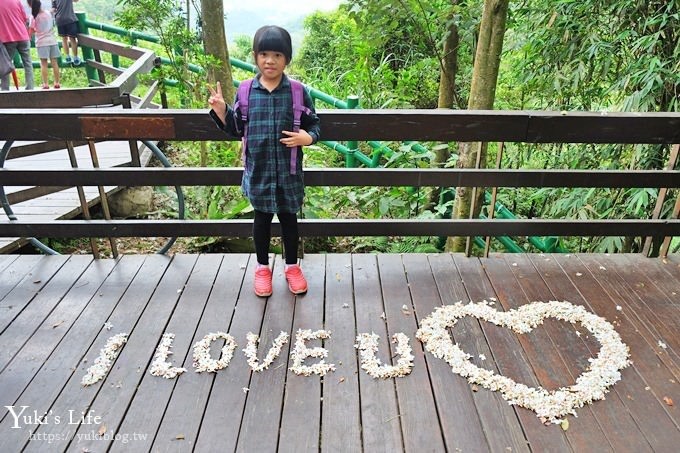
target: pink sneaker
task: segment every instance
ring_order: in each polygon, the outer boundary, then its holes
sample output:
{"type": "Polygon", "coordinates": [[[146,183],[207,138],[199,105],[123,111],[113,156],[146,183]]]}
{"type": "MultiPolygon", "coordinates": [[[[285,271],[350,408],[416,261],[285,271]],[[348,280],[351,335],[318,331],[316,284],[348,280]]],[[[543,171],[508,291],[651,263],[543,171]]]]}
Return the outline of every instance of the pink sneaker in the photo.
{"type": "Polygon", "coordinates": [[[254,285],[254,290],[256,295],[262,297],[266,297],[271,296],[272,292],[272,270],[267,266],[256,268],[255,274],[254,285]]]}
{"type": "Polygon", "coordinates": [[[285,271],[285,276],[289,286],[289,290],[294,294],[302,294],[306,293],[308,288],[306,280],[299,265],[295,264],[288,267],[285,271]]]}

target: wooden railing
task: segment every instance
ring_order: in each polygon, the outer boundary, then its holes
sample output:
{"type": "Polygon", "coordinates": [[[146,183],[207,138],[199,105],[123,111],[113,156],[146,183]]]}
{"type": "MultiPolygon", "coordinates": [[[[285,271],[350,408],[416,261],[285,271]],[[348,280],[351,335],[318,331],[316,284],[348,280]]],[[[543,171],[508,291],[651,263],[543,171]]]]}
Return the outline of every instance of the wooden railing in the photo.
{"type": "MultiPolygon", "coordinates": [[[[158,88],[157,82],[144,89],[140,98],[131,94],[139,84],[139,76],[148,72],[161,63],[153,51],[99,38],[80,34],[79,42],[88,58],[83,61],[97,76],[97,80],[90,80],[91,87],[75,88],[64,88],[57,90],[14,91],[0,92],[0,108],[27,109],[38,107],[43,108],[59,108],[59,112],[69,109],[88,107],[106,108],[110,107],[130,109],[160,108],[151,102],[158,88]],[[130,61],[128,68],[113,67],[102,62],[102,53],[108,53],[117,59],[123,57],[130,61]]],[[[29,133],[6,139],[31,141],[12,145],[11,152],[5,156],[6,160],[16,159],[48,153],[66,148],[64,141],[54,140],[52,136],[39,136],[32,133],[30,125],[24,124],[29,133]]],[[[11,204],[19,203],[65,189],[70,186],[34,186],[32,182],[25,188],[7,195],[7,201],[11,204]]],[[[134,140],[130,140],[129,144],[131,160],[130,165],[140,166],[138,143],[134,140]]],[[[81,138],[69,141],[68,145],[72,148],[88,144],[81,138]]],[[[10,124],[0,124],[6,131],[10,124]]]]}
{"type": "MultiPolygon", "coordinates": [[[[680,113],[623,114],[502,111],[393,110],[336,111],[321,110],[322,136],[329,140],[410,140],[563,143],[680,144],[680,113]]],[[[371,186],[520,187],[680,188],[680,171],[674,169],[679,148],[675,145],[666,169],[649,171],[601,170],[380,169],[306,169],[304,182],[309,186],[371,186]]],[[[663,236],[667,239],[661,254],[667,253],[670,237],[680,236],[680,194],[670,218],[661,219],[653,212],[648,219],[621,219],[599,220],[558,219],[372,220],[359,219],[301,220],[300,233],[305,236],[423,236],[427,235],[460,236],[482,235],[631,236],[663,236]]],[[[91,109],[65,110],[0,110],[0,140],[177,140],[186,141],[225,140],[223,133],[216,129],[205,110],[119,111],[91,109]]],[[[38,184],[56,186],[240,185],[241,170],[237,168],[118,168],[87,170],[18,170],[0,169],[0,185],[38,184]]],[[[0,222],[0,236],[45,237],[200,236],[250,236],[252,221],[234,220],[215,221],[121,220],[25,222],[20,220],[0,222]]]]}

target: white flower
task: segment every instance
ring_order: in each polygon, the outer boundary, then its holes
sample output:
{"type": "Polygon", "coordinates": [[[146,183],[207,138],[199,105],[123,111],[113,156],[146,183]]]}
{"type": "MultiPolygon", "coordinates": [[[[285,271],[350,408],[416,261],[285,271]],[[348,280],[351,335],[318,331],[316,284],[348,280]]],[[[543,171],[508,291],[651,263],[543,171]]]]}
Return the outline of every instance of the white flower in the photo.
{"type": "Polygon", "coordinates": [[[299,329],[296,334],[296,340],[294,348],[290,354],[293,364],[289,369],[297,375],[309,376],[313,374],[323,376],[331,371],[335,371],[335,365],[325,363],[324,359],[328,354],[328,350],[322,347],[308,348],[305,342],[309,340],[321,340],[330,338],[332,332],[324,330],[318,330],[313,332],[309,329],[299,329]],[[317,363],[312,365],[304,365],[304,360],[310,357],[323,359],[317,363]]]}
{"type": "Polygon", "coordinates": [[[237,346],[236,342],[232,336],[223,332],[210,333],[194,345],[193,350],[193,366],[196,372],[215,372],[228,366],[233,356],[233,353],[237,346]],[[210,344],[217,339],[224,339],[225,343],[221,350],[220,359],[216,360],[210,356],[210,344]]]}
{"type": "Polygon", "coordinates": [[[119,354],[121,348],[127,341],[127,333],[120,333],[109,338],[104,348],[100,350],[100,354],[97,358],[92,366],[88,368],[86,375],[82,378],[81,383],[84,386],[88,386],[94,384],[104,378],[108,372],[113,362],[119,354]]]}
{"type": "Polygon", "coordinates": [[[246,360],[253,371],[258,372],[268,368],[278,356],[279,356],[284,345],[288,342],[289,336],[286,332],[281,331],[278,337],[274,341],[261,365],[258,363],[257,352],[257,344],[259,341],[259,336],[248,331],[247,338],[248,343],[247,346],[243,351],[248,360],[246,360]]]}
{"type": "Polygon", "coordinates": [[[400,356],[396,365],[391,366],[383,364],[376,356],[378,349],[379,336],[374,333],[362,333],[356,337],[355,347],[360,351],[360,356],[361,368],[365,370],[371,377],[383,379],[397,377],[403,377],[410,374],[414,365],[413,362],[414,358],[408,337],[402,333],[393,334],[392,342],[397,344],[395,354],[400,356]]]}
{"type": "Polygon", "coordinates": [[[628,365],[629,350],[611,324],[604,319],[588,311],[584,307],[566,302],[550,302],[534,302],[506,312],[496,311],[485,303],[454,304],[437,308],[434,313],[423,320],[415,336],[424,344],[426,350],[438,358],[444,359],[451,366],[453,371],[465,378],[472,384],[477,384],[493,391],[499,391],[510,404],[517,405],[533,410],[540,419],[558,424],[566,414],[575,414],[576,408],[605,397],[609,387],[621,379],[620,370],[628,365]],[[452,341],[449,330],[461,317],[470,316],[509,328],[518,333],[527,333],[543,322],[544,318],[550,317],[573,324],[578,322],[600,342],[601,348],[596,358],[590,358],[590,369],[578,377],[574,385],[549,392],[543,388],[534,388],[518,383],[507,377],[479,367],[470,362],[471,356],[463,351],[452,341]]]}
{"type": "Polygon", "coordinates": [[[186,368],[176,367],[172,367],[170,362],[167,361],[168,356],[171,354],[170,349],[175,335],[172,333],[165,333],[162,338],[156,350],[155,356],[150,368],[150,374],[168,379],[174,378],[180,374],[186,372],[186,368]]]}

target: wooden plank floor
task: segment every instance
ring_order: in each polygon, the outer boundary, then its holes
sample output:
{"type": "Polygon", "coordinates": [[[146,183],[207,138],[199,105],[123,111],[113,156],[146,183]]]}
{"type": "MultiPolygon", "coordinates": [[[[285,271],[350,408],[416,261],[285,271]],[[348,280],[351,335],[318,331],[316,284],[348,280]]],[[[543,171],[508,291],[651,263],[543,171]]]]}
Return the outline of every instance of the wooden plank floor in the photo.
{"type": "MultiPolygon", "coordinates": [[[[631,255],[548,255],[500,254],[484,259],[445,254],[372,255],[364,254],[307,255],[302,263],[311,286],[307,295],[294,297],[286,289],[280,257],[274,260],[274,295],[264,300],[252,294],[254,257],[247,254],[209,254],[201,255],[126,255],[117,260],[94,260],[89,256],[0,255],[0,403],[22,417],[14,417],[6,407],[0,413],[0,451],[117,451],[372,452],[376,451],[491,452],[677,451],[680,436],[680,255],[661,260],[631,255]],[[579,409],[565,431],[558,425],[543,426],[532,411],[508,405],[499,394],[470,385],[442,361],[425,352],[414,336],[420,321],[440,305],[487,299],[499,310],[508,310],[533,301],[568,300],[610,320],[630,348],[632,364],[604,400],[579,409]],[[299,377],[288,370],[291,341],[268,370],[252,373],[242,352],[248,331],[261,335],[260,357],[282,330],[294,336],[297,329],[323,329],[333,332],[323,343],[337,369],[323,377],[299,377]],[[403,378],[376,381],[359,368],[354,340],[358,332],[376,332],[380,337],[380,358],[389,363],[392,334],[403,331],[410,339],[414,356],[414,372],[403,378]],[[197,373],[192,370],[192,346],[210,332],[227,331],[239,343],[229,367],[216,373],[197,373]],[[110,337],[123,331],[130,336],[104,381],[84,388],[80,381],[110,337]],[[175,333],[170,361],[189,370],[173,380],[153,376],[148,371],[162,333],[175,333]]],[[[455,341],[471,355],[473,363],[527,384],[552,389],[573,383],[600,347],[592,338],[575,334],[580,327],[550,319],[530,334],[520,335],[484,322],[464,317],[451,330],[455,341]]]]}
{"type": "MultiPolygon", "coordinates": [[[[72,188],[11,205],[12,209],[17,218],[28,221],[38,221],[73,218],[81,213],[81,209],[78,194],[76,188],[72,188]]],[[[36,155],[7,160],[4,167],[12,169],[70,169],[71,165],[68,156],[67,149],[36,155]]],[[[104,168],[126,165],[130,162],[129,142],[111,141],[96,143],[96,148],[99,159],[99,165],[104,168]]],[[[4,238],[0,239],[0,253],[12,253],[28,243],[26,238],[4,238]]],[[[93,168],[88,146],[78,146],[74,149],[79,168],[93,168]]],[[[98,187],[84,187],[85,196],[90,207],[99,203],[99,194],[98,187]]],[[[6,195],[31,188],[23,186],[8,186],[4,188],[6,195]]],[[[149,151],[145,151],[142,155],[142,162],[145,166],[150,157],[149,151]]],[[[118,187],[106,186],[105,191],[109,195],[118,190],[118,187]]],[[[0,209],[0,220],[7,220],[6,212],[0,209]]],[[[31,143],[29,142],[15,142],[14,146],[31,143]]],[[[6,142],[0,141],[0,148],[6,142]]],[[[41,181],[43,185],[49,184],[41,181]]],[[[8,157],[12,155],[11,150],[8,157]]]]}

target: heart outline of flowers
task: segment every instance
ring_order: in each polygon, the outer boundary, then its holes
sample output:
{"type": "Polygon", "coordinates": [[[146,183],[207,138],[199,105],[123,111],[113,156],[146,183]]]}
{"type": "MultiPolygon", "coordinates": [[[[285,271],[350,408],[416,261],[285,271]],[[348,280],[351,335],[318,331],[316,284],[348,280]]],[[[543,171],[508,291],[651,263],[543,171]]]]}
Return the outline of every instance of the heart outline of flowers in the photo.
{"type": "Polygon", "coordinates": [[[467,379],[469,383],[480,385],[490,390],[499,392],[508,403],[532,410],[542,421],[557,423],[567,414],[576,415],[576,409],[595,401],[603,399],[611,386],[621,379],[620,370],[629,365],[629,348],[623,342],[611,323],[579,306],[566,301],[532,302],[515,309],[499,311],[491,307],[486,301],[475,303],[459,303],[439,307],[422,321],[416,336],[423,344],[426,350],[436,357],[444,360],[452,367],[452,371],[467,379]],[[458,319],[471,316],[512,330],[516,333],[525,334],[542,324],[545,318],[553,318],[574,324],[578,322],[594,336],[601,346],[596,358],[589,358],[590,369],[579,376],[573,385],[549,391],[542,387],[534,388],[517,382],[510,378],[476,366],[470,360],[471,356],[454,343],[448,329],[454,326],[458,319]]]}

